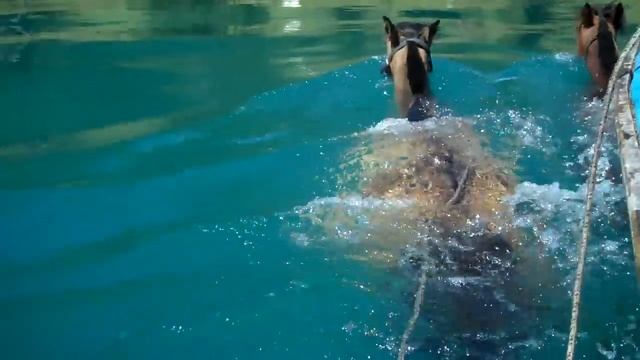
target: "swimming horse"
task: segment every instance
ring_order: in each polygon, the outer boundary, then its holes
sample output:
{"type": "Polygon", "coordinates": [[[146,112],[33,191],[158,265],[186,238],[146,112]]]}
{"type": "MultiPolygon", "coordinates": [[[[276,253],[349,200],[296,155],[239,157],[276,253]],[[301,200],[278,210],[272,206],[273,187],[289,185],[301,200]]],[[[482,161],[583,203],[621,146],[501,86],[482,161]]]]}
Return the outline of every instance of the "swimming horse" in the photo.
{"type": "Polygon", "coordinates": [[[363,158],[364,180],[361,186],[363,196],[391,202],[407,198],[411,205],[404,208],[397,217],[389,216],[389,223],[401,224],[396,232],[380,234],[378,242],[395,242],[396,250],[399,243],[405,247],[400,253],[400,265],[414,273],[425,269],[434,280],[428,285],[430,299],[440,297],[440,304],[452,304],[452,310],[441,323],[449,339],[457,336],[471,357],[493,358],[501,347],[492,340],[468,342],[464,334],[500,333],[505,329],[513,329],[512,324],[530,324],[522,320],[531,314],[525,311],[511,311],[506,304],[523,304],[524,309],[540,284],[547,282],[547,265],[531,252],[536,243],[515,226],[513,211],[505,200],[515,192],[516,178],[511,169],[490,153],[468,119],[438,115],[434,97],[429,86],[429,75],[434,69],[430,51],[440,23],[436,21],[430,24],[410,23],[394,23],[387,17],[383,17],[387,54],[384,71],[392,77],[396,101],[400,114],[407,117],[409,130],[394,134],[374,135],[363,158]],[[448,287],[449,279],[469,279],[467,285],[448,287]],[[406,227],[414,230],[404,239],[398,239],[406,227]],[[494,304],[491,312],[482,309],[486,304],[494,304]]]}
{"type": "MultiPolygon", "coordinates": [[[[358,253],[352,258],[406,273],[412,277],[429,271],[429,301],[453,309],[437,324],[464,343],[468,333],[499,333],[512,322],[528,324],[513,317],[525,316],[526,312],[508,310],[508,301],[528,303],[531,297],[526,289],[539,289],[540,280],[535,276],[534,286],[523,287],[516,274],[524,269],[542,269],[540,262],[527,267],[528,257],[523,255],[527,240],[513,224],[513,211],[504,199],[515,192],[515,177],[511,169],[489,153],[468,119],[437,115],[435,98],[429,87],[429,75],[434,69],[431,57],[431,49],[440,21],[429,24],[409,23],[394,24],[388,17],[383,17],[388,57],[383,70],[392,77],[396,103],[400,114],[408,119],[387,119],[362,135],[362,143],[348,152],[346,166],[357,170],[341,172],[339,182],[344,182],[346,192],[337,197],[346,201],[325,211],[319,206],[313,206],[301,215],[322,228],[329,239],[348,239],[360,245],[349,249],[358,253]],[[350,187],[355,179],[358,194],[354,195],[350,187]],[[486,311],[487,303],[494,311],[486,311]]],[[[485,358],[499,348],[489,339],[474,341],[467,354],[485,358]]],[[[452,337],[443,336],[449,347],[452,337]]]]}
{"type": "Polygon", "coordinates": [[[587,2],[581,10],[580,21],[577,28],[577,42],[578,54],[584,58],[588,69],[597,87],[600,95],[606,90],[607,85],[619,56],[619,53],[616,41],[616,34],[622,29],[624,14],[624,8],[622,3],[610,3],[599,9],[592,6],[587,2]]]}
{"type": "Polygon", "coordinates": [[[431,46],[440,24],[440,19],[429,25],[417,23],[409,23],[405,22],[394,25],[388,17],[384,16],[383,20],[387,37],[387,58],[384,72],[393,78],[396,102],[401,114],[408,117],[408,121],[419,121],[434,115],[434,107],[428,82],[428,74],[434,70],[431,55],[431,46]]]}
{"type": "Polygon", "coordinates": [[[384,71],[393,78],[396,102],[400,113],[419,129],[405,133],[400,137],[379,138],[372,142],[370,151],[364,159],[368,180],[364,186],[363,195],[386,199],[409,198],[417,202],[412,215],[417,223],[427,221],[437,227],[446,236],[461,232],[472,220],[481,224],[478,246],[484,248],[480,243],[484,241],[493,244],[502,243],[498,248],[510,250],[512,233],[509,223],[510,213],[501,199],[514,192],[515,183],[513,174],[483,148],[481,139],[466,120],[458,118],[437,116],[435,99],[429,88],[428,76],[433,70],[431,48],[440,23],[439,19],[431,24],[409,23],[394,24],[386,15],[383,19],[386,37],[387,59],[384,71]]]}

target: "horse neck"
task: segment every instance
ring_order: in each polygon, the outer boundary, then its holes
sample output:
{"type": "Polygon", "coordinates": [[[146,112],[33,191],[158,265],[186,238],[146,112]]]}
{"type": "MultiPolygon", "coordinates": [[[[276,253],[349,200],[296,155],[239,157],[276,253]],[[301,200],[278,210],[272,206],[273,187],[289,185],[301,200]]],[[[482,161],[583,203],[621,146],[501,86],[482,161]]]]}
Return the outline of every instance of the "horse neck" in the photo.
{"type": "Polygon", "coordinates": [[[414,97],[418,96],[431,97],[431,91],[429,85],[428,72],[426,68],[427,56],[424,50],[419,48],[413,43],[408,43],[406,50],[406,57],[407,77],[412,96],[414,97]]]}
{"type": "Polygon", "coordinates": [[[424,59],[420,51],[413,52],[407,47],[395,54],[390,65],[395,89],[395,98],[399,111],[402,115],[406,115],[410,105],[416,98],[421,97],[432,99],[432,94],[429,85],[428,73],[425,67],[424,59]]]}
{"type": "Polygon", "coordinates": [[[589,70],[599,87],[605,88],[612,73],[616,62],[618,58],[618,52],[615,40],[615,35],[611,30],[605,20],[601,18],[597,27],[584,36],[584,56],[589,70]]]}
{"type": "Polygon", "coordinates": [[[408,77],[402,75],[406,75],[406,67],[404,72],[394,74],[395,100],[399,111],[403,116],[407,115],[410,105],[418,98],[423,97],[427,99],[432,106],[436,107],[428,83],[428,78],[426,81],[425,91],[421,94],[413,94],[410,88],[408,77]]]}
{"type": "Polygon", "coordinates": [[[618,59],[618,54],[617,45],[615,41],[615,34],[610,28],[607,22],[601,16],[599,24],[597,38],[598,54],[598,58],[604,71],[605,71],[607,76],[610,76],[618,59]]]}

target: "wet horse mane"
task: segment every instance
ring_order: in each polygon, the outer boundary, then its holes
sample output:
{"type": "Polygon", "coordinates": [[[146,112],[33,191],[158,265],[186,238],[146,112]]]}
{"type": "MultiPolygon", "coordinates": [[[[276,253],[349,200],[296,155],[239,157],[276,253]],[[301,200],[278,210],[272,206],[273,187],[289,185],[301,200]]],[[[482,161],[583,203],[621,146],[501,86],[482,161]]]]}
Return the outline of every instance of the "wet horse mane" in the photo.
{"type": "MultiPolygon", "coordinates": [[[[421,58],[418,46],[412,42],[407,42],[407,56],[406,60],[407,70],[407,75],[411,89],[412,95],[428,95],[428,90],[427,72],[425,68],[425,61],[421,58]]],[[[404,38],[410,39],[413,38],[418,38],[423,30],[425,24],[405,22],[397,23],[397,28],[404,38]]]]}
{"type": "Polygon", "coordinates": [[[612,73],[618,58],[618,53],[614,35],[609,28],[608,24],[604,17],[600,14],[600,18],[596,40],[598,40],[598,56],[601,64],[608,76],[612,73]]]}
{"type": "Polygon", "coordinates": [[[407,70],[407,74],[412,94],[415,95],[427,95],[426,93],[428,89],[427,82],[427,72],[425,68],[425,63],[420,55],[419,50],[416,44],[412,42],[407,42],[407,56],[406,60],[407,70]]]}
{"type": "Polygon", "coordinates": [[[593,6],[586,2],[582,8],[580,14],[581,18],[578,25],[578,51],[584,58],[590,73],[600,93],[604,92],[609,79],[613,71],[619,56],[616,40],[616,35],[622,29],[624,21],[624,5],[620,2],[612,2],[602,6],[593,6]]]}
{"type": "Polygon", "coordinates": [[[419,121],[434,116],[434,104],[431,100],[431,94],[428,83],[428,72],[432,71],[431,47],[434,37],[437,32],[440,21],[438,20],[430,24],[404,22],[394,25],[388,17],[383,16],[386,36],[387,54],[386,64],[383,68],[383,72],[393,77],[396,102],[401,113],[407,116],[409,121],[419,121]]]}

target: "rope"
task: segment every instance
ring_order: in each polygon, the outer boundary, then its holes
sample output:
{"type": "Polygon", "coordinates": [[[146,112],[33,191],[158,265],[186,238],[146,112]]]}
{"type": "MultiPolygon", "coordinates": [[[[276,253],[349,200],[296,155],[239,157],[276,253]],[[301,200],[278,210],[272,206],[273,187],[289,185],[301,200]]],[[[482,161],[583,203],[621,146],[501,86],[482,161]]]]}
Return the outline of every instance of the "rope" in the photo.
{"type": "MultiPolygon", "coordinates": [[[[415,328],[424,299],[424,294],[426,286],[427,276],[427,266],[423,264],[421,267],[421,271],[419,281],[419,285],[415,295],[413,310],[413,314],[408,322],[402,337],[397,359],[400,360],[404,360],[408,349],[408,341],[415,328]]],[[[446,204],[445,210],[446,209],[459,202],[463,191],[469,177],[470,166],[469,168],[468,166],[458,180],[458,185],[454,194],[446,204]]]]}
{"type": "Polygon", "coordinates": [[[570,332],[567,347],[566,360],[573,360],[574,356],[576,343],[581,296],[588,239],[590,234],[593,199],[597,177],[597,167],[601,152],[606,123],[609,117],[609,112],[613,97],[612,93],[616,82],[619,78],[619,73],[622,68],[622,64],[636,41],[640,35],[640,29],[634,36],[627,47],[624,51],[616,65],[608,85],[605,111],[598,130],[596,144],[595,142],[594,154],[590,168],[590,172],[588,181],[587,194],[581,240],[579,244],[578,259],[576,274],[572,296],[572,304],[570,328],[570,332]]]}
{"type": "Polygon", "coordinates": [[[590,232],[591,220],[591,215],[597,172],[597,165],[599,160],[603,137],[607,117],[606,112],[601,122],[595,147],[594,154],[590,169],[590,173],[588,181],[587,196],[585,210],[584,221],[582,229],[582,237],[579,246],[578,262],[572,297],[572,304],[570,330],[566,358],[568,360],[573,360],[576,342],[581,294],[585,264],[587,245],[590,232]]]}
{"type": "Polygon", "coordinates": [[[424,292],[426,287],[427,273],[427,268],[424,264],[421,268],[421,275],[419,281],[419,286],[415,296],[415,300],[413,310],[413,314],[408,323],[404,333],[403,334],[401,344],[398,355],[398,360],[404,360],[406,353],[408,350],[408,341],[412,333],[415,328],[416,323],[419,316],[421,307],[424,299],[424,292]]]}

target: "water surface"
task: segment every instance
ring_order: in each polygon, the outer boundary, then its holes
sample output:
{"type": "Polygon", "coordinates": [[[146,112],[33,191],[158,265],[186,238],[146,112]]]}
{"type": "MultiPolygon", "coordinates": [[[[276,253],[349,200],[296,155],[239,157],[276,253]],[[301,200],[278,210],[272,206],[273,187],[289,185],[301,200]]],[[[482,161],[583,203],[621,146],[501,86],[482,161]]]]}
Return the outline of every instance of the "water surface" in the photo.
{"type": "MultiPolygon", "coordinates": [[[[312,358],[393,358],[410,311],[415,279],[398,269],[382,267],[346,255],[358,250],[364,229],[357,227],[340,236],[329,236],[299,216],[312,210],[329,215],[337,207],[361,220],[377,210],[375,202],[362,201],[354,184],[344,181],[345,175],[357,175],[349,160],[371,132],[395,115],[390,83],[378,74],[383,54],[381,15],[404,20],[442,19],[441,30],[434,46],[435,69],[431,82],[442,107],[452,115],[466,117],[488,140],[487,147],[514,169],[520,184],[509,201],[517,210],[516,223],[536,241],[540,263],[551,268],[548,283],[529,287],[531,302],[491,312],[486,309],[506,303],[468,300],[464,295],[485,289],[435,278],[415,337],[413,358],[460,358],[471,352],[479,358],[546,358],[562,356],[568,330],[569,299],[590,149],[602,104],[589,98],[589,77],[580,60],[573,56],[577,4],[569,1],[382,1],[97,1],[9,1],[0,2],[0,279],[0,344],[5,358],[312,358]],[[498,327],[486,332],[448,328],[447,322],[468,307],[487,312],[498,327]]],[[[609,137],[601,169],[594,237],[591,243],[578,354],[587,358],[634,358],[640,345],[638,295],[614,139],[609,137]]],[[[640,5],[627,4],[628,31],[619,37],[622,44],[640,21],[640,5]]]]}

